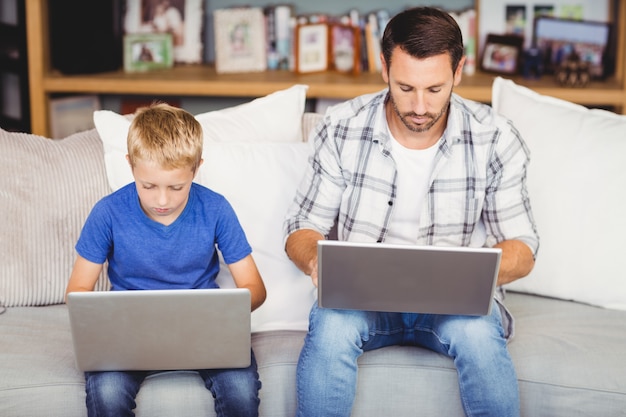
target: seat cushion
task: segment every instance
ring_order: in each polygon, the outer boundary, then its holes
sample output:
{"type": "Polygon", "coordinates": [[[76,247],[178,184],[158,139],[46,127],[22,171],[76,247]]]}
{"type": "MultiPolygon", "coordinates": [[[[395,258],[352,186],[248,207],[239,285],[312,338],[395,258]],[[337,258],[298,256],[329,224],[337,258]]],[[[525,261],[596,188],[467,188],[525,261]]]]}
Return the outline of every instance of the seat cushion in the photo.
{"type": "MultiPolygon", "coordinates": [[[[523,416],[622,416],[626,406],[626,365],[623,360],[623,350],[626,345],[626,313],[572,302],[510,292],[505,302],[517,319],[516,337],[508,345],[518,373],[523,416]]],[[[0,416],[86,416],[83,374],[75,368],[66,305],[44,307],[12,307],[0,316],[0,416]]],[[[388,415],[462,415],[456,372],[452,360],[442,355],[419,348],[395,346],[365,353],[359,360],[358,391],[353,415],[357,417],[388,415]]],[[[252,334],[252,343],[257,359],[262,383],[260,412],[262,416],[293,416],[296,408],[296,365],[306,332],[277,330],[252,334]]],[[[138,396],[137,416],[203,415],[214,416],[213,401],[195,372],[182,371],[157,374],[146,379],[138,396]]]]}
{"type": "Polygon", "coordinates": [[[601,308],[573,302],[508,292],[506,304],[516,318],[516,335],[509,345],[509,350],[514,360],[519,380],[523,414],[529,416],[551,416],[566,415],[565,410],[571,410],[569,415],[604,416],[622,415],[626,409],[626,362],[623,358],[626,344],[626,312],[601,308]]]}

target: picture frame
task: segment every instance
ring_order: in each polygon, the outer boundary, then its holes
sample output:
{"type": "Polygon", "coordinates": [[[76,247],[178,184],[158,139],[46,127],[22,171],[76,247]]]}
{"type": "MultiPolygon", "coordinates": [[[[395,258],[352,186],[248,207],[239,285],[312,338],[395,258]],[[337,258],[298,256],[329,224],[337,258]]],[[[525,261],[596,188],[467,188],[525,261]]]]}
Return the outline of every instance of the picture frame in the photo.
{"type": "Polygon", "coordinates": [[[203,62],[204,0],[126,0],[123,19],[124,34],[160,34],[169,33],[172,37],[174,63],[181,63],[188,64],[199,63],[203,62]]]}
{"type": "Polygon", "coordinates": [[[347,25],[338,23],[330,24],[330,62],[332,69],[339,72],[357,74],[360,72],[360,63],[361,41],[360,36],[361,32],[359,28],[351,25],[347,25]]]}
{"type": "Polygon", "coordinates": [[[124,70],[127,72],[143,72],[155,70],[171,68],[174,64],[173,51],[173,43],[171,34],[167,33],[149,33],[147,34],[133,34],[124,36],[124,70]]]}
{"type": "Polygon", "coordinates": [[[266,38],[265,31],[265,17],[261,7],[233,7],[214,10],[215,64],[217,73],[261,72],[267,70],[266,38]]]}
{"type": "Polygon", "coordinates": [[[524,37],[513,35],[501,35],[489,34],[485,43],[480,63],[481,71],[512,75],[518,73],[521,59],[524,37]]]}
{"type": "Polygon", "coordinates": [[[573,53],[581,60],[588,63],[590,77],[596,79],[603,79],[612,74],[614,70],[614,61],[615,47],[611,44],[613,27],[612,23],[585,20],[563,19],[546,16],[542,16],[535,19],[533,34],[534,43],[541,52],[544,59],[545,73],[554,74],[559,68],[573,53]]]}
{"type": "Polygon", "coordinates": [[[298,73],[309,73],[326,71],[329,67],[329,25],[325,23],[309,23],[297,25],[295,29],[295,71],[298,73]]]}
{"type": "Polygon", "coordinates": [[[510,35],[510,12],[521,7],[525,7],[525,21],[516,26],[519,30],[523,26],[524,45],[524,50],[532,47],[532,36],[534,20],[536,16],[548,13],[555,17],[563,18],[577,15],[584,20],[599,21],[610,21],[612,16],[611,9],[612,0],[554,0],[537,2],[506,0],[480,0],[477,15],[478,22],[477,27],[477,33],[478,57],[483,56],[486,38],[490,34],[510,35]]]}

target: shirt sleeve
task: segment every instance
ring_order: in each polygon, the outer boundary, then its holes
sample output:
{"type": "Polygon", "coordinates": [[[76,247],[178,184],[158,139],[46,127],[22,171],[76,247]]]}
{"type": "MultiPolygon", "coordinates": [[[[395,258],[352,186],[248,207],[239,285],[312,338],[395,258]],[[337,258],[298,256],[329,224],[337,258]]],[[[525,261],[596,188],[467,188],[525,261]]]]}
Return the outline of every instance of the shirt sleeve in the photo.
{"type": "Polygon", "coordinates": [[[301,229],[313,229],[324,235],[328,234],[334,223],[340,206],[341,197],[345,186],[341,171],[338,152],[329,133],[330,127],[326,122],[319,125],[310,139],[313,149],[305,174],[296,192],[295,198],[288,211],[284,225],[285,236],[301,229]]]}
{"type": "Polygon", "coordinates": [[[248,241],[244,230],[234,210],[229,202],[224,198],[220,213],[220,217],[216,227],[216,244],[222,255],[226,264],[232,264],[244,258],[253,251],[248,241]]]}
{"type": "Polygon", "coordinates": [[[75,248],[78,254],[89,261],[99,264],[103,264],[108,257],[112,248],[112,241],[111,224],[105,200],[100,200],[93,208],[85,222],[75,248]]]}
{"type": "Polygon", "coordinates": [[[526,183],[527,173],[530,162],[530,151],[517,130],[509,121],[502,124],[492,157],[489,166],[490,180],[487,189],[483,217],[487,233],[487,245],[492,246],[504,240],[519,240],[527,244],[536,256],[539,245],[539,239],[533,217],[526,183]]]}

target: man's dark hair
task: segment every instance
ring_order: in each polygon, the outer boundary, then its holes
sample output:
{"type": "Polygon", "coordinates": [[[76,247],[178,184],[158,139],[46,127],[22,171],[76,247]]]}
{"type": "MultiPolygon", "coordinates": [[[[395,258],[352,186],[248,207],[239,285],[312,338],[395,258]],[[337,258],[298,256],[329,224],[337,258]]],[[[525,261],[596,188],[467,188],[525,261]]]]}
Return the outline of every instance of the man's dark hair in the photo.
{"type": "Polygon", "coordinates": [[[403,51],[416,58],[422,59],[446,53],[450,55],[452,70],[455,71],[464,54],[462,34],[458,25],[454,18],[447,13],[439,9],[431,7],[414,7],[399,13],[390,20],[385,29],[382,40],[382,51],[388,70],[391,64],[391,56],[395,47],[400,47],[403,51]]]}

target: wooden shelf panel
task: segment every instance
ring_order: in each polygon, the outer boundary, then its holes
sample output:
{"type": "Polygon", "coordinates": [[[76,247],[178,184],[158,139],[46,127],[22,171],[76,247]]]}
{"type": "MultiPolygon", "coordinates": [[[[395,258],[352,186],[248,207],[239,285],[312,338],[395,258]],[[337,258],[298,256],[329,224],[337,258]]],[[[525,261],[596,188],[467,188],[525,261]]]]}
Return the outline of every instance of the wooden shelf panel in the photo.
{"type": "Polygon", "coordinates": [[[142,73],[126,73],[122,71],[85,75],[63,75],[55,72],[43,78],[43,89],[49,93],[65,92],[128,94],[156,94],[190,96],[212,96],[249,97],[262,96],[280,89],[287,88],[295,84],[306,84],[310,86],[307,96],[314,97],[345,98],[354,96],[356,92],[374,92],[384,87],[380,74],[363,74],[356,77],[349,75],[329,72],[301,75],[286,71],[272,71],[253,73],[229,74],[217,74],[213,67],[204,65],[191,65],[189,66],[176,66],[170,70],[157,71],[142,73]]]}
{"type": "MultiPolygon", "coordinates": [[[[329,72],[310,74],[298,74],[287,71],[272,71],[253,73],[229,74],[217,74],[213,67],[206,65],[192,65],[188,66],[177,66],[170,70],[157,71],[142,73],[126,73],[121,71],[84,75],[65,75],[55,72],[43,77],[43,90],[48,93],[81,93],[194,96],[259,97],[296,84],[309,84],[308,98],[322,98],[348,99],[361,94],[375,92],[385,87],[381,75],[377,73],[365,73],[354,75],[329,72]]],[[[538,80],[527,80],[521,77],[511,77],[516,83],[527,86],[539,93],[590,105],[622,105],[624,101],[624,93],[619,83],[614,79],[593,82],[586,88],[564,88],[557,85],[551,76],[545,76],[538,80]]],[[[469,99],[486,102],[491,101],[491,86],[496,75],[479,72],[471,76],[464,75],[461,85],[455,91],[469,99]]]]}

